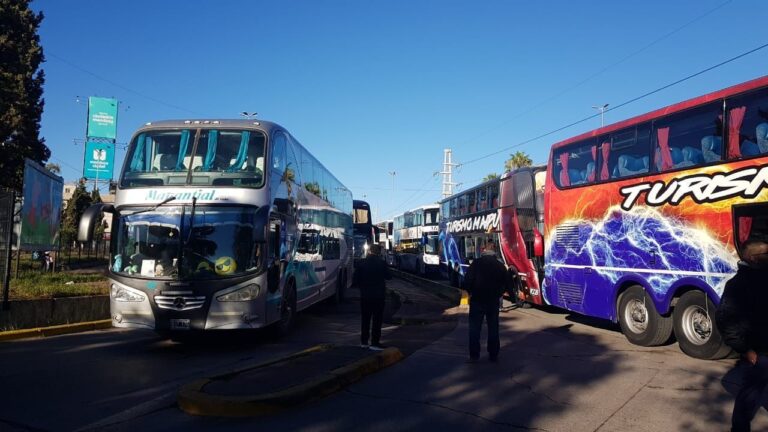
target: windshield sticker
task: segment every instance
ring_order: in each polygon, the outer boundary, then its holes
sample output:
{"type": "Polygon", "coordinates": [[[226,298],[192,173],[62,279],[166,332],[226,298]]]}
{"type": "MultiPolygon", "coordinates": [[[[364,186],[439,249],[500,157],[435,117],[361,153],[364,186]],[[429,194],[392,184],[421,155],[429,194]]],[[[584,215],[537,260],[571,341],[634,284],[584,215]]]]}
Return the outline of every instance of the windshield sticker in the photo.
{"type": "Polygon", "coordinates": [[[755,198],[768,184],[768,164],[758,167],[748,167],[728,173],[698,174],[677,178],[668,183],[661,181],[641,183],[621,188],[620,192],[624,199],[621,205],[622,209],[630,211],[637,202],[644,193],[646,204],[654,207],[661,206],[665,204],[678,205],[684,198],[689,197],[698,204],[711,203],[738,197],[749,198],[755,198]]]}

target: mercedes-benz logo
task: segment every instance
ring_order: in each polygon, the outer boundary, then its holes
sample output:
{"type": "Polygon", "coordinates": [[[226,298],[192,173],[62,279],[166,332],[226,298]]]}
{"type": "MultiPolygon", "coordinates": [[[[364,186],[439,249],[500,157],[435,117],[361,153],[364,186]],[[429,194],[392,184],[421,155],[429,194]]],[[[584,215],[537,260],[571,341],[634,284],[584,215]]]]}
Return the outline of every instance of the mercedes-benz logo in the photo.
{"type": "Polygon", "coordinates": [[[181,310],[182,309],[186,306],[186,300],[182,297],[176,297],[173,302],[173,306],[177,309],[181,310]]]}

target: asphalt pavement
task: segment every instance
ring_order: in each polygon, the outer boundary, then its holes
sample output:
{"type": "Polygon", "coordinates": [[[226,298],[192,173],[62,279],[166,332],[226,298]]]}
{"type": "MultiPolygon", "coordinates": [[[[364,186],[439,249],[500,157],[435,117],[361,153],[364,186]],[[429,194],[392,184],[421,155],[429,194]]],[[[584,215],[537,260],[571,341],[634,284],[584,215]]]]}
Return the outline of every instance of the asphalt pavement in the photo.
{"type": "MultiPolygon", "coordinates": [[[[92,359],[99,380],[106,379],[100,370],[109,365],[120,387],[129,375],[140,381],[153,380],[144,393],[138,388],[129,393],[83,396],[69,372],[70,366],[57,350],[37,360],[34,367],[44,375],[36,378],[25,372],[17,381],[7,368],[0,368],[5,390],[32,384],[38,403],[34,403],[30,389],[21,390],[21,402],[15,404],[12,390],[1,392],[0,424],[11,429],[71,430],[76,429],[136,431],[167,430],[266,430],[333,431],[358,430],[389,431],[421,430],[460,431],[484,430],[595,431],[728,431],[731,407],[741,378],[734,360],[706,361],[693,359],[680,352],[676,344],[651,348],[632,346],[612,324],[554,310],[516,309],[501,314],[502,348],[499,363],[491,363],[483,356],[478,364],[467,364],[467,308],[422,310],[418,305],[428,303],[417,286],[397,281],[391,284],[402,292],[401,314],[422,317],[405,325],[386,325],[383,343],[403,347],[407,358],[323,399],[275,415],[235,419],[186,415],[160,387],[176,390],[180,382],[220,369],[223,363],[241,365],[258,360],[258,351],[269,351],[269,357],[293,351],[300,346],[332,340],[354,342],[358,325],[353,303],[346,319],[306,315],[296,335],[303,343],[278,343],[267,350],[266,342],[253,349],[221,356],[218,349],[177,347],[181,354],[172,356],[159,340],[131,340],[137,359],[126,359],[130,350],[121,349],[118,357],[92,359]],[[196,365],[160,383],[151,362],[160,363],[171,373],[171,364],[196,365]],[[72,386],[72,401],[61,390],[57,369],[72,386]],[[81,420],[57,422],[65,408],[71,410],[71,417],[84,416],[81,420]],[[141,377],[138,358],[152,371],[152,377],[141,377]],[[92,407],[111,407],[94,420],[92,407]],[[47,422],[30,421],[50,413],[58,415],[47,422]],[[122,402],[126,409],[116,411],[112,405],[122,402]]],[[[93,355],[107,348],[96,340],[72,335],[52,339],[76,338],[78,343],[67,343],[68,350],[89,350],[93,355]]],[[[768,415],[762,409],[753,424],[753,430],[768,430],[768,415]]],[[[14,353],[4,344],[0,349],[0,366],[14,353]]],[[[107,338],[102,344],[122,344],[118,338],[107,338]]],[[[29,346],[10,344],[23,350],[29,346]]]]}

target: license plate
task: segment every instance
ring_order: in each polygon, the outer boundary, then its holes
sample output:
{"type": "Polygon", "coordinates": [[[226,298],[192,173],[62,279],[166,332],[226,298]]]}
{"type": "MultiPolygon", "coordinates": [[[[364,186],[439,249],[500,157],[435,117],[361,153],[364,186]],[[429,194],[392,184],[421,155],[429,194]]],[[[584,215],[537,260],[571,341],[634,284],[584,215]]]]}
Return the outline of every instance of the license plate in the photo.
{"type": "Polygon", "coordinates": [[[171,329],[174,330],[189,330],[190,328],[190,320],[188,319],[171,319],[171,329]]]}

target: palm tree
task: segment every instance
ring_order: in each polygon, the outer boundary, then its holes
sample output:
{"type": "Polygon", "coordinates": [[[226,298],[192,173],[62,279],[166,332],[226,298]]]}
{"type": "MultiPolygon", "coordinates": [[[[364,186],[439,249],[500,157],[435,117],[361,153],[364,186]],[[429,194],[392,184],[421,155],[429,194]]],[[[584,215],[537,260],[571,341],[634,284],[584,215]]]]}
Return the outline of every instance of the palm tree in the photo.
{"type": "Polygon", "coordinates": [[[526,152],[518,151],[513,154],[510,154],[510,158],[505,162],[505,171],[511,171],[518,168],[524,167],[531,166],[533,162],[529,155],[526,152]]]}
{"type": "Polygon", "coordinates": [[[491,181],[489,180],[497,179],[501,176],[500,175],[496,173],[489,173],[489,174],[485,176],[482,180],[482,182],[491,181]]]}

